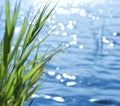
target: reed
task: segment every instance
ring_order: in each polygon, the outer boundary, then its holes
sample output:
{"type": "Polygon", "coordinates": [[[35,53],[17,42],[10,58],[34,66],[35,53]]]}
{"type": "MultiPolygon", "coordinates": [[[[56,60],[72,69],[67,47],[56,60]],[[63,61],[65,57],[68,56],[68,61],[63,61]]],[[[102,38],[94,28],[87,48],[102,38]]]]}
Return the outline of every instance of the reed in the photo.
{"type": "MultiPolygon", "coordinates": [[[[46,52],[41,56],[38,55],[39,48],[42,42],[44,42],[52,33],[57,28],[55,28],[44,37],[41,41],[37,42],[35,40],[38,35],[43,28],[46,22],[46,21],[52,12],[54,10],[55,6],[50,10],[48,12],[48,8],[50,4],[50,2],[45,5],[41,12],[37,12],[35,16],[33,18],[30,25],[28,22],[29,17],[27,15],[24,19],[24,21],[21,25],[21,30],[13,44],[13,39],[15,35],[16,34],[14,34],[20,8],[21,1],[17,2],[14,8],[13,14],[11,16],[11,12],[10,8],[11,6],[9,0],[5,0],[5,19],[6,17],[5,24],[5,31],[3,37],[2,43],[0,45],[0,106],[23,106],[25,102],[29,99],[34,92],[38,90],[43,83],[45,81],[41,81],[38,85],[38,82],[36,86],[36,83],[40,78],[42,75],[44,71],[45,67],[54,56],[62,51],[63,50],[59,47],[54,50],[50,52],[46,52]],[[37,51],[30,57],[32,51],[37,51]],[[23,50],[19,51],[19,47],[23,48],[21,49],[23,50]],[[31,58],[29,59],[31,60],[27,61],[29,57],[31,58]]],[[[32,101],[30,101],[29,106],[31,105],[32,101]]]]}

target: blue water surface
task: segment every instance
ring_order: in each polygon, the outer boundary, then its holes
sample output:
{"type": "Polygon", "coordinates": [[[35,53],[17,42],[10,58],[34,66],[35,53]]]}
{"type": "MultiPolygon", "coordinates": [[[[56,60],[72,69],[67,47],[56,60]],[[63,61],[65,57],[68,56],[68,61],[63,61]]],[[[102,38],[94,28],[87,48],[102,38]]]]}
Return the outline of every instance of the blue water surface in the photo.
{"type": "MultiPolygon", "coordinates": [[[[60,0],[56,8],[51,16],[48,20],[46,25],[43,30],[38,39],[46,35],[49,30],[58,24],[58,28],[55,32],[42,46],[41,50],[44,52],[49,45],[52,48],[56,48],[59,44],[63,44],[64,48],[70,46],[71,47],[58,56],[53,59],[47,67],[43,77],[48,75],[48,79],[39,90],[33,95],[31,99],[35,97],[36,98],[33,103],[33,106],[120,106],[120,52],[119,54],[120,48],[120,4],[119,0],[60,0]]],[[[16,29],[16,36],[20,29],[21,23],[24,19],[26,13],[31,7],[31,15],[30,13],[31,19],[33,14],[35,14],[38,9],[44,4],[46,0],[24,0],[21,5],[21,11],[19,16],[19,20],[16,29]]],[[[3,33],[4,26],[1,21],[1,26],[0,32],[3,33]]],[[[52,5],[55,5],[56,0],[52,0],[52,5]]],[[[5,21],[4,17],[0,20],[5,21]]],[[[27,106],[27,103],[24,105],[27,106]]],[[[14,3],[10,5],[14,5],[14,3]]]]}

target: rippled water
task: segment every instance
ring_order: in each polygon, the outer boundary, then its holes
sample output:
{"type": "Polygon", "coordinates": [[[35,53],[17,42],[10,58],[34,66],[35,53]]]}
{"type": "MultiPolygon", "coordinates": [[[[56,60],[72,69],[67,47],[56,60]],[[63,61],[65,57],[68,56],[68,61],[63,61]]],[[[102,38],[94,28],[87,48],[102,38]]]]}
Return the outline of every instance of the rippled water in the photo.
{"type": "MultiPolygon", "coordinates": [[[[120,53],[119,55],[120,47],[120,2],[116,0],[74,0],[61,0],[53,13],[47,23],[47,24],[42,33],[44,35],[54,26],[57,24],[58,28],[54,35],[49,38],[44,44],[42,49],[43,49],[50,45],[53,48],[62,43],[64,43],[64,46],[71,46],[70,48],[60,55],[54,59],[52,61],[47,67],[46,72],[43,74],[49,76],[47,80],[44,84],[39,91],[34,94],[33,97],[37,97],[33,103],[33,106],[92,106],[120,106],[120,91],[119,93],[120,87],[120,53]]],[[[16,34],[20,29],[20,23],[23,19],[25,13],[25,9],[27,11],[29,6],[31,6],[33,10],[32,9],[32,14],[34,14],[41,4],[43,0],[25,0],[24,5],[22,5],[20,16],[20,21],[16,29],[16,34]]],[[[1,34],[3,31],[1,27],[1,34]]],[[[54,6],[54,1],[53,4],[54,6]]]]}

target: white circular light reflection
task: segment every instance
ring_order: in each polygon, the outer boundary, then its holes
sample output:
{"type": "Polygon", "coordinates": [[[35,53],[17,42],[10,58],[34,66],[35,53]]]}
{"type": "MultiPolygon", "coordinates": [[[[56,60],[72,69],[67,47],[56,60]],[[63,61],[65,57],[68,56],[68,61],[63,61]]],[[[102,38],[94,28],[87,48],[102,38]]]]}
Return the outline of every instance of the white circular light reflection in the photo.
{"type": "Polygon", "coordinates": [[[58,102],[65,102],[65,100],[61,97],[53,97],[52,99],[58,102]]]}
{"type": "Polygon", "coordinates": [[[55,74],[55,72],[53,71],[48,71],[48,73],[50,76],[54,76],[55,74]]]}
{"type": "Polygon", "coordinates": [[[67,82],[66,85],[69,86],[73,86],[77,84],[76,82],[67,82]]]}

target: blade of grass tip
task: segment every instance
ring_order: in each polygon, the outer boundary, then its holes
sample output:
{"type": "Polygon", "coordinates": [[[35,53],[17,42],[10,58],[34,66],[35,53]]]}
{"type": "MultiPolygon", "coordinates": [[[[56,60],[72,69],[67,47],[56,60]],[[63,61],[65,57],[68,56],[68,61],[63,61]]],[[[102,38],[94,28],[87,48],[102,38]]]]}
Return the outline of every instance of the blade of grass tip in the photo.
{"type": "MultiPolygon", "coordinates": [[[[10,5],[9,0],[6,0],[5,5],[6,3],[6,8],[5,6],[6,13],[5,11],[6,15],[6,28],[5,35],[4,35],[6,42],[5,40],[5,45],[6,45],[4,49],[6,48],[6,50],[9,54],[10,50],[13,37],[13,33],[14,31],[17,18],[19,12],[20,4],[20,0],[17,6],[17,1],[14,9],[12,20],[12,24],[10,21],[10,5]],[[7,45],[7,49],[6,47],[7,45]],[[9,43],[6,43],[7,42],[9,43]]],[[[7,58],[6,55],[5,57],[7,58]]]]}
{"type": "Polygon", "coordinates": [[[34,34],[37,30],[39,28],[39,24],[40,24],[43,17],[48,6],[47,7],[47,3],[43,8],[39,16],[39,17],[36,22],[32,32],[31,36],[34,36],[34,34]]]}
{"type": "MultiPolygon", "coordinates": [[[[48,5],[45,5],[42,11],[42,12],[39,17],[38,20],[37,20],[35,25],[31,33],[32,33],[30,39],[29,38],[29,43],[27,44],[30,44],[35,38],[41,30],[44,25],[46,21],[49,16],[53,10],[52,8],[52,11],[49,12],[49,15],[47,15],[47,16],[44,20],[43,18],[43,22],[42,19],[43,15],[47,9],[49,5],[51,3],[48,3],[48,5]]],[[[55,8],[55,7],[54,6],[54,8],[55,8]]]]}
{"type": "Polygon", "coordinates": [[[39,12],[40,11],[38,11],[33,18],[28,28],[25,38],[22,50],[22,55],[31,42],[29,41],[32,33],[31,32],[31,31],[33,27],[33,23],[35,20],[39,12]]]}
{"type": "MultiPolygon", "coordinates": [[[[43,19],[41,23],[47,22],[46,21],[49,17],[57,5],[57,3],[47,14],[43,19]]],[[[47,9],[49,7],[50,3],[47,5],[47,9]]]]}
{"type": "Polygon", "coordinates": [[[46,19],[47,21],[48,17],[47,18],[43,18],[44,15],[47,9],[50,4],[49,2],[47,3],[46,4],[43,8],[40,14],[38,19],[37,20],[35,25],[32,31],[31,37],[31,41],[33,41],[35,37],[36,37],[43,27],[46,22],[46,19]],[[44,20],[44,21],[43,22],[43,20],[44,20]]]}
{"type": "MultiPolygon", "coordinates": [[[[22,49],[22,51],[26,51],[24,50],[25,48],[25,46],[28,41],[29,36],[30,36],[32,25],[34,18],[33,19],[28,27],[28,29],[27,29],[24,41],[22,49]]],[[[30,14],[32,6],[31,6],[28,12],[26,17],[30,17],[30,14]]],[[[35,17],[37,15],[33,16],[35,17]]]]}
{"type": "Polygon", "coordinates": [[[15,27],[16,23],[19,11],[21,2],[21,0],[19,0],[19,3],[17,0],[14,8],[13,16],[12,14],[13,18],[12,16],[12,26],[11,31],[11,35],[12,37],[15,29],[15,27]]]}
{"type": "Polygon", "coordinates": [[[35,31],[33,35],[35,35],[31,37],[31,41],[33,41],[35,37],[36,37],[43,27],[50,15],[55,7],[46,15],[46,16],[41,22],[37,30],[36,29],[36,33],[35,31]]]}
{"type": "Polygon", "coordinates": [[[10,33],[11,26],[10,19],[10,5],[9,0],[5,0],[5,13],[6,17],[5,15],[6,19],[6,31],[9,37],[10,33]]]}

